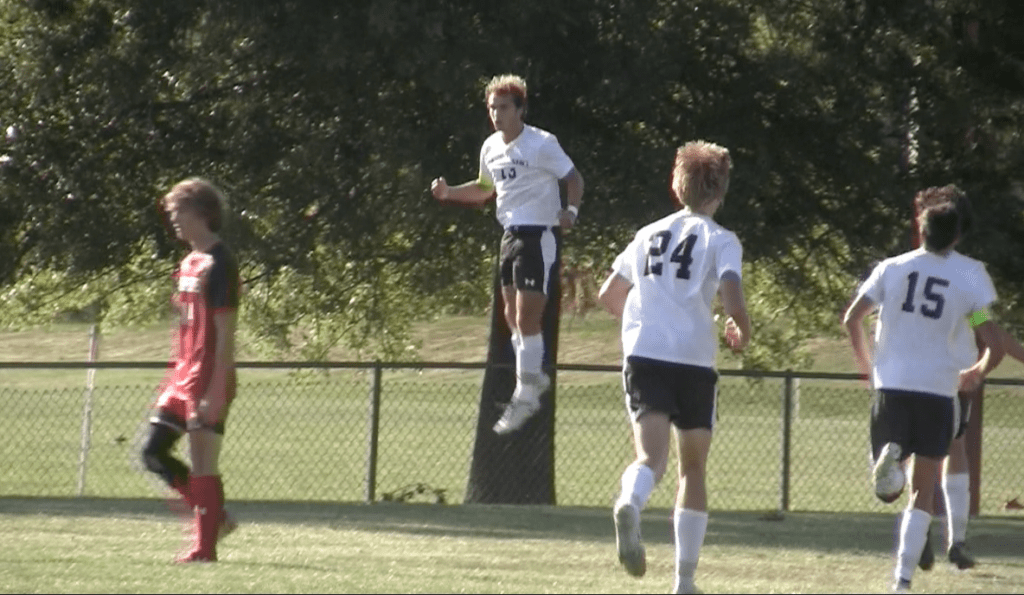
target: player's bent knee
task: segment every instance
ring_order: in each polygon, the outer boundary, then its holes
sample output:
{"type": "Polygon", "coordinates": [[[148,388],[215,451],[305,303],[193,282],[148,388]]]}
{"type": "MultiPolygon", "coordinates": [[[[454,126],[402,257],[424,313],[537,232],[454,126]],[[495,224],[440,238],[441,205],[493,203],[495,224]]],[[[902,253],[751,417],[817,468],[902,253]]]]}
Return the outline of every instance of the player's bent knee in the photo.
{"type": "Polygon", "coordinates": [[[140,455],[145,466],[149,471],[160,474],[166,473],[169,469],[169,459],[171,459],[170,449],[172,445],[162,440],[157,440],[151,439],[145,444],[140,455]]]}
{"type": "Polygon", "coordinates": [[[181,434],[169,426],[154,422],[151,427],[151,431],[148,439],[142,449],[141,457],[146,469],[162,476],[169,476],[178,472],[180,464],[171,456],[171,450],[181,434]]]}

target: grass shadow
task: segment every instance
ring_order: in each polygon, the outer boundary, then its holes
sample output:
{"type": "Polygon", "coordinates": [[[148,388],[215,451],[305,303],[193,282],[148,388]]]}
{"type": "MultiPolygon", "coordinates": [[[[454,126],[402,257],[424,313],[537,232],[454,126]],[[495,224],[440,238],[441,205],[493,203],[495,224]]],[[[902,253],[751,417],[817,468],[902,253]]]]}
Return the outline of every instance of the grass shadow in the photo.
{"type": "MultiPolygon", "coordinates": [[[[391,532],[432,536],[456,536],[504,539],[548,539],[605,542],[615,541],[610,508],[492,505],[446,505],[388,502],[371,504],[312,501],[230,501],[228,505],[240,522],[277,523],[369,532],[391,532]]],[[[894,514],[796,512],[783,515],[762,511],[711,511],[706,544],[741,545],[748,547],[836,553],[892,553],[896,531],[894,514]]],[[[59,498],[24,498],[0,497],[0,515],[33,515],[117,518],[157,518],[174,516],[166,502],[158,499],[59,498]]],[[[1024,568],[1024,516],[1018,517],[982,517],[971,520],[968,542],[977,557],[1024,568]]],[[[671,545],[673,541],[672,510],[655,508],[645,511],[642,529],[647,543],[671,545]]],[[[936,520],[931,530],[936,543],[941,542],[943,531],[936,520]]]]}

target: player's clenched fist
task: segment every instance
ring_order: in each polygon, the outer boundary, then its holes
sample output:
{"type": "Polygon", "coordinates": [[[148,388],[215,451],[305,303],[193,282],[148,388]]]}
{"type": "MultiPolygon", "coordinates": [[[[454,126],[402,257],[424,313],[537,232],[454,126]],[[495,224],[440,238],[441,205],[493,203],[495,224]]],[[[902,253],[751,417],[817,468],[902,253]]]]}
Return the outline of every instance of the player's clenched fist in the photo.
{"type": "Polygon", "coordinates": [[[738,325],[732,317],[728,317],[725,326],[725,335],[726,341],[730,348],[735,352],[741,351],[745,348],[749,341],[749,337],[743,334],[738,325]]]}
{"type": "Polygon", "coordinates": [[[449,187],[444,177],[440,177],[433,180],[431,184],[431,192],[434,197],[439,200],[447,200],[449,192],[449,187]]]}

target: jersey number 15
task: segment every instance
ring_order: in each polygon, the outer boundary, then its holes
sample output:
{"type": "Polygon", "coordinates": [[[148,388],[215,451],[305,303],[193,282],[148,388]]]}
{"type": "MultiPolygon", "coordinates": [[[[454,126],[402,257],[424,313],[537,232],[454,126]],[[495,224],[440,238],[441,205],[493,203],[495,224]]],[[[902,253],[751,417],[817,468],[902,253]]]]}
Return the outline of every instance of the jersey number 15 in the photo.
{"type": "MultiPolygon", "coordinates": [[[[932,319],[939,319],[942,315],[944,304],[944,298],[942,294],[936,292],[936,286],[943,287],[948,287],[951,283],[945,279],[929,276],[925,280],[923,294],[926,301],[932,304],[920,304],[920,314],[932,319]]],[[[908,275],[908,287],[906,298],[901,307],[903,311],[911,313],[915,312],[914,300],[919,274],[916,270],[908,275]]]]}
{"type": "MultiPolygon", "coordinates": [[[[662,258],[671,243],[672,231],[664,230],[651,235],[644,275],[662,275],[664,262],[662,258]]],[[[671,253],[669,261],[677,264],[676,277],[682,279],[690,279],[690,273],[689,268],[693,261],[692,254],[697,238],[696,234],[690,234],[679,243],[671,253]]]]}

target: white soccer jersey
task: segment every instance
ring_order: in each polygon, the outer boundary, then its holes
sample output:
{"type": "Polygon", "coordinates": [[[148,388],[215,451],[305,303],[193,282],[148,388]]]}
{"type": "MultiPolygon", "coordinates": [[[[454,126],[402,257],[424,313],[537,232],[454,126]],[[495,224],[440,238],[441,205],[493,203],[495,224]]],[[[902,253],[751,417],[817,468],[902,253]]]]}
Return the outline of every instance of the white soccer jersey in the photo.
{"type": "Polygon", "coordinates": [[[970,367],[978,360],[979,353],[973,329],[968,318],[966,317],[957,322],[952,340],[953,352],[956,358],[958,369],[964,369],[970,367]]]}
{"type": "Polygon", "coordinates": [[[882,261],[857,291],[879,305],[878,321],[876,325],[874,359],[872,370],[873,385],[877,388],[916,391],[951,397],[958,393],[958,372],[976,361],[976,357],[968,357],[968,336],[974,339],[965,319],[972,313],[990,306],[996,299],[995,289],[983,263],[953,251],[944,256],[920,248],[882,261]]]}
{"type": "Polygon", "coordinates": [[[622,319],[622,344],[624,357],[639,356],[662,361],[715,368],[718,348],[716,326],[713,319],[712,306],[722,275],[729,270],[741,275],[742,247],[736,235],[718,224],[710,217],[683,210],[643,227],[613,264],[614,272],[632,284],[625,303],[622,319]]]}
{"type": "Polygon", "coordinates": [[[496,132],[486,139],[481,149],[479,171],[481,181],[492,184],[496,191],[496,217],[505,229],[512,225],[533,225],[558,226],[558,213],[561,208],[558,185],[558,181],[569,173],[574,166],[553,134],[530,125],[525,125],[521,133],[510,143],[505,143],[500,132],[496,132]]]}

